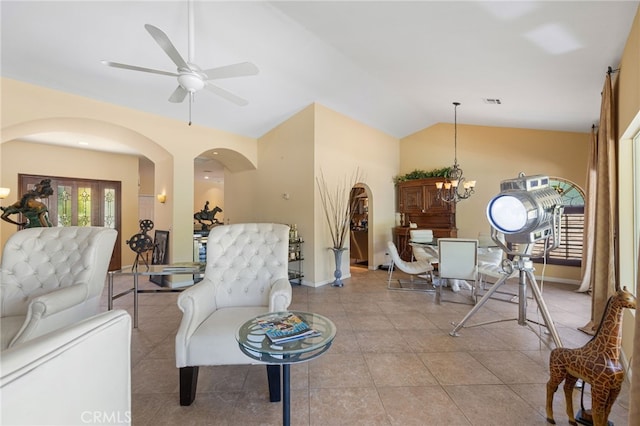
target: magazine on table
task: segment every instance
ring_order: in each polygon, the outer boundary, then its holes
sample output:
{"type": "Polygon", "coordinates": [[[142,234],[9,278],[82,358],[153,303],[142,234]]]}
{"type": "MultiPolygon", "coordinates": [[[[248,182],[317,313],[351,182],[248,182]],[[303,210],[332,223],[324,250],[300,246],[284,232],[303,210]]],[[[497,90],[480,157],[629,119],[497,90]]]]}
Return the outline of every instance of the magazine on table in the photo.
{"type": "Polygon", "coordinates": [[[283,343],[309,337],[320,336],[319,332],[313,329],[299,317],[293,313],[287,313],[280,316],[277,315],[257,321],[261,328],[264,329],[267,336],[273,343],[283,343]]]}

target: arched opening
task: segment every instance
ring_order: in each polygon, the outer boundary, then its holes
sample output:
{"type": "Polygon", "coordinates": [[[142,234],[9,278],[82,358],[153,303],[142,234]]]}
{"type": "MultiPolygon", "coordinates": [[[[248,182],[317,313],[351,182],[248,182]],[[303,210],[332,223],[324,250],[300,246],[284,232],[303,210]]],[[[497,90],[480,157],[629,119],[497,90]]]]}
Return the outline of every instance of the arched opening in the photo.
{"type": "Polygon", "coordinates": [[[207,237],[211,228],[225,223],[229,223],[229,219],[225,220],[225,191],[225,175],[230,176],[234,173],[254,169],[254,167],[246,157],[233,150],[220,148],[215,148],[206,151],[194,158],[194,227],[193,231],[194,245],[194,260],[205,262],[207,237]]]}
{"type": "MultiPolygon", "coordinates": [[[[150,194],[154,194],[153,181],[153,161],[142,156],[143,152],[157,160],[166,160],[171,154],[150,139],[130,129],[97,120],[73,118],[35,120],[3,128],[0,149],[3,157],[2,184],[10,188],[12,197],[19,197],[18,176],[28,174],[59,178],[69,178],[88,182],[111,181],[121,182],[117,217],[123,218],[112,225],[119,231],[114,254],[118,252],[118,265],[131,264],[135,255],[127,248],[126,241],[128,237],[138,232],[139,202],[141,180],[139,171],[140,163],[146,160],[152,166],[150,194]]],[[[9,223],[1,223],[0,228],[2,246],[17,229],[9,223]]],[[[49,201],[59,208],[60,202],[57,192],[49,201]]],[[[97,207],[101,204],[95,192],[92,204],[97,207]]]]}
{"type": "Polygon", "coordinates": [[[372,243],[373,239],[372,230],[369,226],[372,221],[373,212],[370,187],[362,183],[358,183],[351,189],[350,196],[350,204],[354,210],[350,231],[350,267],[367,268],[374,263],[372,261],[373,257],[372,243]]]}

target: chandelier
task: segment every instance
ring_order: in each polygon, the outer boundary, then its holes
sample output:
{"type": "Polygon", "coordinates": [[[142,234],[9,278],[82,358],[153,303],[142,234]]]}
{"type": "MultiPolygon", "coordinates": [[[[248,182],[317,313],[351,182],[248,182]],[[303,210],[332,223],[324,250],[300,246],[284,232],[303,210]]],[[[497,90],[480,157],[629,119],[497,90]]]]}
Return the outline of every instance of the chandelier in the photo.
{"type": "Polygon", "coordinates": [[[454,102],[454,165],[450,167],[446,173],[444,181],[436,182],[437,194],[437,199],[441,200],[447,203],[456,203],[461,200],[469,198],[474,192],[474,188],[476,184],[476,180],[471,180],[467,181],[463,175],[463,170],[459,167],[457,159],[457,107],[461,104],[458,102],[454,102]]]}

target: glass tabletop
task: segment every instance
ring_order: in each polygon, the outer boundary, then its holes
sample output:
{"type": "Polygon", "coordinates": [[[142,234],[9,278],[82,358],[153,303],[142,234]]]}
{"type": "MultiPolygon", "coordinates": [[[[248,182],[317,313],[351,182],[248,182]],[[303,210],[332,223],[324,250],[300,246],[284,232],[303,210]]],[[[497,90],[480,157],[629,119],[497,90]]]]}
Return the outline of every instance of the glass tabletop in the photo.
{"type": "MultiPolygon", "coordinates": [[[[411,240],[409,241],[409,245],[413,245],[427,247],[437,247],[438,245],[438,238],[434,237],[432,240],[427,242],[423,241],[415,241],[411,240]]],[[[498,246],[497,244],[492,241],[490,242],[480,242],[479,240],[478,248],[497,248],[498,246]]]]}
{"type": "Polygon", "coordinates": [[[236,338],[242,351],[251,358],[265,362],[278,363],[294,363],[307,361],[318,356],[328,350],[336,334],[336,327],[332,321],[321,315],[307,312],[291,311],[273,312],[256,317],[244,323],[237,331],[236,338]],[[295,314],[314,330],[320,332],[318,336],[304,338],[297,340],[275,344],[266,336],[265,331],[258,323],[262,320],[269,320],[281,317],[289,313],[295,314]]]}
{"type": "Polygon", "coordinates": [[[114,271],[109,271],[109,274],[124,275],[141,275],[145,276],[150,275],[167,275],[190,274],[199,274],[204,273],[206,264],[197,262],[191,263],[186,263],[155,265],[139,265],[136,267],[130,265],[114,271]]]}

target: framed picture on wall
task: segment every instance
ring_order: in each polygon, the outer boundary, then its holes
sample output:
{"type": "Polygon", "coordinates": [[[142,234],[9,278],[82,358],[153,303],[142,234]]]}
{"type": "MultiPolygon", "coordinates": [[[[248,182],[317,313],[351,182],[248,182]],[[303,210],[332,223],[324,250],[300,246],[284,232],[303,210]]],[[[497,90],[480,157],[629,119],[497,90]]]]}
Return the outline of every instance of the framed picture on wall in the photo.
{"type": "MultiPolygon", "coordinates": [[[[169,231],[157,230],[155,232],[153,251],[152,258],[152,265],[164,265],[168,264],[168,253],[169,235],[169,231]]],[[[163,285],[166,278],[166,276],[156,275],[150,275],[150,281],[155,283],[159,285],[163,285]]]]}

